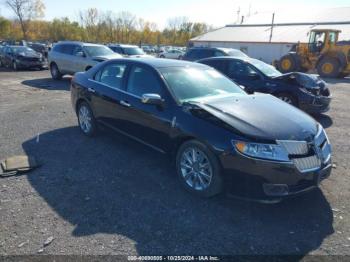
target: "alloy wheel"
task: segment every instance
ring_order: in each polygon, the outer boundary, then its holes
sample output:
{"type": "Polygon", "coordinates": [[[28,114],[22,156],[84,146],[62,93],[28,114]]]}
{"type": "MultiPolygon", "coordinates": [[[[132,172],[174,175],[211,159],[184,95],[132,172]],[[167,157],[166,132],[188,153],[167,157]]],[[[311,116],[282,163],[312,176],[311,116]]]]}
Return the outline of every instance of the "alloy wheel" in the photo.
{"type": "Polygon", "coordinates": [[[293,102],[291,98],[290,97],[282,96],[278,98],[285,102],[291,105],[293,104],[293,102]]]}
{"type": "Polygon", "coordinates": [[[83,105],[79,108],[79,124],[82,131],[87,134],[88,133],[91,131],[92,125],[92,116],[90,110],[87,106],[83,105]]]}
{"type": "Polygon", "coordinates": [[[206,189],[210,186],[212,180],[213,174],[213,169],[209,160],[207,156],[203,151],[196,147],[188,147],[182,154],[180,163],[181,167],[180,166],[181,173],[184,179],[188,186],[189,186],[193,189],[198,191],[202,191],[206,189]]]}

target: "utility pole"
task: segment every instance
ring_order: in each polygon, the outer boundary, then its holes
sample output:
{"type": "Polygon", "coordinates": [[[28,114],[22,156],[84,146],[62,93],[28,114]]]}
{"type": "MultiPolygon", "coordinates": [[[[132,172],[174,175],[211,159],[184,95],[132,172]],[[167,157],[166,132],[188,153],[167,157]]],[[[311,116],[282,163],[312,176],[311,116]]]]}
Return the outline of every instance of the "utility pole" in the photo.
{"type": "Polygon", "coordinates": [[[238,24],[240,20],[240,7],[238,7],[237,13],[236,24],[238,24]]]}
{"type": "Polygon", "coordinates": [[[269,42],[271,43],[273,35],[273,31],[274,23],[275,13],[273,13],[272,18],[271,28],[269,42]]]}

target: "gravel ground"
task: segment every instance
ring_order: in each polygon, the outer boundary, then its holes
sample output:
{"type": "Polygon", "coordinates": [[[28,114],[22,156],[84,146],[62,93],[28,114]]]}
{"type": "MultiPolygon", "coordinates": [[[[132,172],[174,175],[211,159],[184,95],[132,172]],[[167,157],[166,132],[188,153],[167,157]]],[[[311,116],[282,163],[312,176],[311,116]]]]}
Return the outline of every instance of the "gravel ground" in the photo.
{"type": "Polygon", "coordinates": [[[208,200],[199,199],[190,195],[181,189],[170,161],[165,157],[141,145],[108,131],[93,139],[86,138],[79,132],[76,119],[70,103],[69,78],[61,81],[51,81],[48,71],[1,72],[0,73],[0,159],[24,153],[33,154],[43,166],[26,175],[0,179],[0,255],[53,254],[76,254],[107,255],[111,254],[134,255],[163,255],[176,254],[180,255],[289,254],[304,256],[308,254],[332,255],[350,255],[350,153],[350,104],[350,79],[330,81],[330,87],[334,98],[331,111],[318,119],[326,128],[334,148],[334,160],[336,167],[328,180],[324,181],[320,190],[274,205],[267,205],[219,196],[208,200]]]}

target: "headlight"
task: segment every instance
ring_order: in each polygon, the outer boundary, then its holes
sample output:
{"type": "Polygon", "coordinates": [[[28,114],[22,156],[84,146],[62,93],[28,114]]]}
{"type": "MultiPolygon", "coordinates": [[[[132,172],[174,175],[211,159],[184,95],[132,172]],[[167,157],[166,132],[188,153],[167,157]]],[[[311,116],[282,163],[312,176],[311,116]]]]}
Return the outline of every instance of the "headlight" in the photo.
{"type": "Polygon", "coordinates": [[[249,143],[240,141],[233,141],[234,146],[237,151],[245,155],[255,158],[270,160],[277,161],[289,162],[290,160],[288,154],[284,148],[282,146],[274,144],[249,143]]]}

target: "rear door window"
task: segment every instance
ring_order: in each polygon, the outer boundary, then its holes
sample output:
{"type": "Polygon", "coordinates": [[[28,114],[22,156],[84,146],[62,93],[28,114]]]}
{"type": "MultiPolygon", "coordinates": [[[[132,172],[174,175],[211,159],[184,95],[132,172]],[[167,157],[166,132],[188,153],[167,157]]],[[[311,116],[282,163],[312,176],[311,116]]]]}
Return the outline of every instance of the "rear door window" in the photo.
{"type": "Polygon", "coordinates": [[[77,48],[77,45],[67,44],[63,45],[62,46],[62,53],[63,53],[67,55],[72,55],[75,48],[76,46],[77,48]]]}
{"type": "Polygon", "coordinates": [[[206,64],[225,74],[226,72],[226,64],[227,64],[225,60],[208,60],[204,62],[206,64]]]}
{"type": "Polygon", "coordinates": [[[227,56],[227,54],[220,50],[215,50],[214,53],[215,58],[216,57],[221,56],[227,56]]]}
{"type": "Polygon", "coordinates": [[[125,64],[117,63],[113,63],[107,65],[101,70],[96,74],[95,79],[97,81],[104,84],[117,89],[122,89],[123,77],[125,73],[126,66],[125,64]]]}
{"type": "Polygon", "coordinates": [[[249,64],[241,62],[242,61],[230,61],[228,64],[228,66],[227,73],[229,77],[233,77],[239,79],[244,79],[250,76],[250,75],[254,75],[258,74],[256,70],[253,69],[249,64]]]}
{"type": "Polygon", "coordinates": [[[83,52],[84,54],[84,52],[81,46],[75,46],[72,51],[72,54],[75,56],[77,56],[77,54],[83,52]]]}

